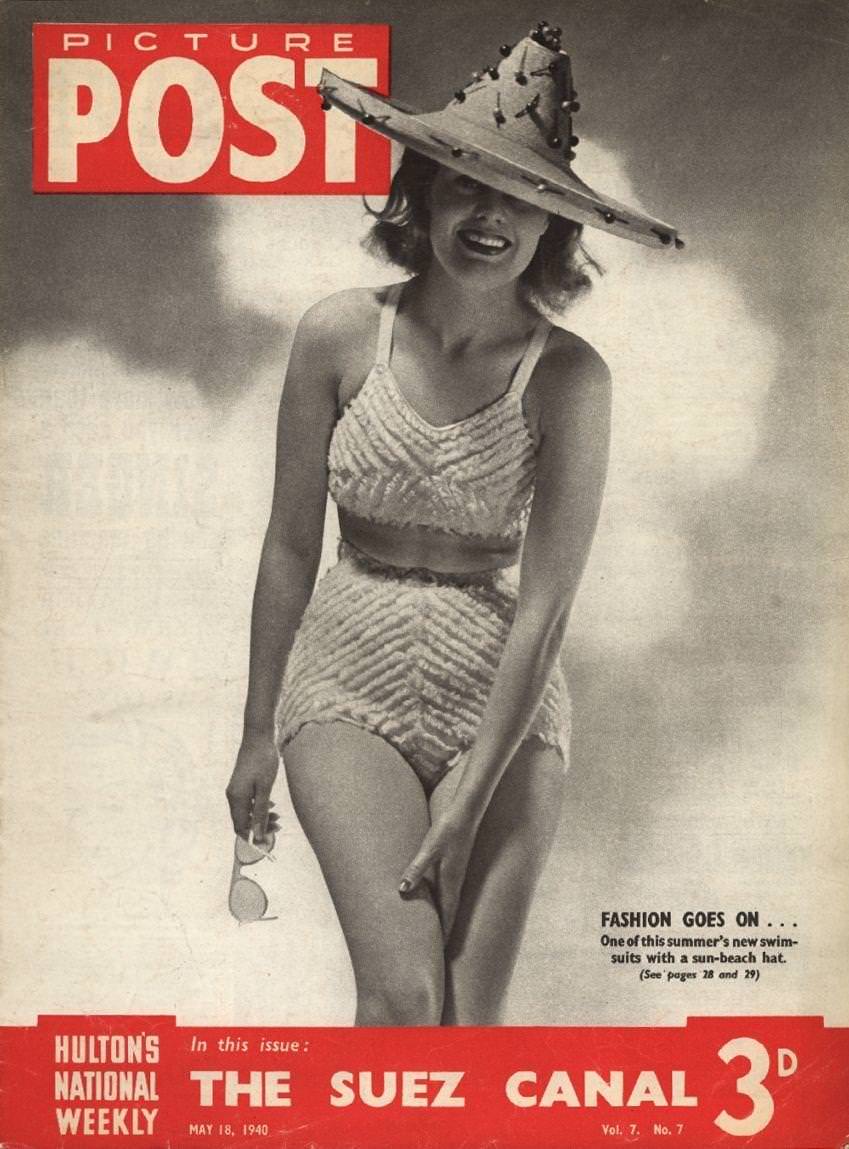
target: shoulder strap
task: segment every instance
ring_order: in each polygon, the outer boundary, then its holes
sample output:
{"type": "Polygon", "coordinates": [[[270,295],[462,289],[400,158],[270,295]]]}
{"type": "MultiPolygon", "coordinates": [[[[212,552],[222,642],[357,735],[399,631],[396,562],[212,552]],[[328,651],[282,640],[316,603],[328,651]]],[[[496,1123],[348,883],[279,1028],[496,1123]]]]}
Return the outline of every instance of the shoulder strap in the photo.
{"type": "Polygon", "coordinates": [[[523,394],[544,348],[552,326],[547,319],[541,316],[533,331],[524,354],[516,370],[510,389],[512,393],[523,394]]]}
{"type": "Polygon", "coordinates": [[[380,316],[375,363],[381,365],[388,366],[391,354],[393,327],[403,284],[396,284],[388,288],[381,311],[380,316]]]}

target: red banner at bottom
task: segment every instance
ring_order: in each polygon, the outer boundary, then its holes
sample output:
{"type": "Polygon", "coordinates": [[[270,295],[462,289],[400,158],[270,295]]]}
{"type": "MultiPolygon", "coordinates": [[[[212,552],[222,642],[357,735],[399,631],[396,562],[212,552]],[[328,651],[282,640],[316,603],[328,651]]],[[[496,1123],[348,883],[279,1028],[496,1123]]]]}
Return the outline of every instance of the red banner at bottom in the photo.
{"type": "Polygon", "coordinates": [[[266,1146],[294,1149],[572,1149],[622,1143],[697,1149],[734,1144],[790,1149],[841,1149],[849,1144],[849,1028],[826,1028],[821,1017],[726,1017],[689,1019],[683,1027],[455,1028],[374,1029],[177,1026],[174,1018],[153,1016],[41,1016],[36,1026],[3,1029],[0,1129],[4,1149],[132,1145],[173,1149],[266,1146]]]}

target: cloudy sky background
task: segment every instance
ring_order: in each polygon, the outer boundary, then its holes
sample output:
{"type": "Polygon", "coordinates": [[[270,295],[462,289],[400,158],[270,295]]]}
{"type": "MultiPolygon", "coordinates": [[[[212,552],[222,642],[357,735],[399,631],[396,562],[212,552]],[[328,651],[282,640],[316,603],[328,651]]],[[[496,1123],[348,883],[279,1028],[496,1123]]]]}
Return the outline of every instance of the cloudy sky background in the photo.
{"type": "MultiPolygon", "coordinates": [[[[565,653],[576,708],[573,754],[562,829],[533,914],[508,1020],[541,1024],[678,1022],[688,1013],[822,1013],[846,1024],[839,988],[849,930],[843,911],[847,868],[845,508],[845,210],[839,195],[849,14],[825,0],[580,0],[546,16],[564,24],[582,103],[578,173],[615,196],[677,223],[689,243],[684,253],[655,252],[588,231],[587,244],[606,269],[590,298],[561,319],[593,342],[610,363],[616,382],[614,441],[605,508],[565,653]],[[752,985],[734,981],[705,988],[640,985],[632,968],[612,968],[598,942],[601,909],[756,909],[801,939],[789,966],[752,985]]],[[[279,784],[284,830],[266,881],[278,922],[238,929],[225,912],[231,848],[223,791],[236,747],[245,685],[250,598],[270,494],[275,414],[292,329],[305,306],[333,289],[395,278],[358,248],[365,215],[357,199],[30,195],[28,44],[32,20],[279,21],[274,3],[7,4],[3,78],[9,195],[3,439],[6,574],[2,656],[4,791],[4,1021],[29,1022],[38,1012],[172,1012],[192,1023],[347,1023],[354,995],[346,954],[316,866],[279,784]]],[[[523,0],[508,19],[501,4],[481,0],[463,10],[438,0],[423,26],[414,4],[296,0],[285,19],[393,23],[393,95],[432,108],[504,40],[516,40],[541,14],[523,0]]]]}

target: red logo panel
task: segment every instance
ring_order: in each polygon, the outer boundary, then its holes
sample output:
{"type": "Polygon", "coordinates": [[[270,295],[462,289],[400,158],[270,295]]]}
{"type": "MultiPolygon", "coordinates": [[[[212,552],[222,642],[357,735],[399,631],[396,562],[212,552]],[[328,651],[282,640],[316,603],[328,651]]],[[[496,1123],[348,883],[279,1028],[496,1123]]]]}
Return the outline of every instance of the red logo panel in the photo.
{"type": "Polygon", "coordinates": [[[33,25],[33,188],[36,192],[262,194],[380,194],[389,188],[389,142],[335,109],[323,111],[316,87],[323,67],[364,86],[386,94],[389,80],[389,29],[387,25],[49,24],[33,25]]]}
{"type": "Polygon", "coordinates": [[[138,1146],[207,1149],[272,1145],[295,1149],[588,1149],[604,1145],[638,1145],[701,1149],[734,1144],[765,1149],[842,1149],[849,1132],[849,1029],[827,1028],[818,1017],[696,1017],[680,1027],[535,1027],[374,1029],[176,1026],[171,1016],[48,1016],[33,1026],[1,1031],[3,1078],[0,1094],[0,1137],[36,1149],[114,1146],[129,1138],[138,1146]]]}

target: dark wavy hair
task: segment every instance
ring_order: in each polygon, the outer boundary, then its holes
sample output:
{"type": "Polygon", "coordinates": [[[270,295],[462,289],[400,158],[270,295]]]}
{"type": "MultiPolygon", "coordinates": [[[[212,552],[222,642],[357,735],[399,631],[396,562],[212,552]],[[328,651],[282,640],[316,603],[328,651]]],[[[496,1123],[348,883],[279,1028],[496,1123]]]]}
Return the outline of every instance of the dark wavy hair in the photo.
{"type": "MultiPolygon", "coordinates": [[[[414,274],[422,273],[430,263],[432,252],[429,236],[429,196],[431,187],[440,166],[436,160],[406,148],[392,181],[387,201],[381,210],[375,212],[366,201],[366,209],[375,221],[363,242],[367,250],[414,274]]],[[[584,225],[552,214],[549,226],[541,237],[534,256],[518,281],[525,297],[536,309],[556,312],[593,285],[588,270],[602,274],[602,268],[589,254],[581,242],[584,225]]]]}

